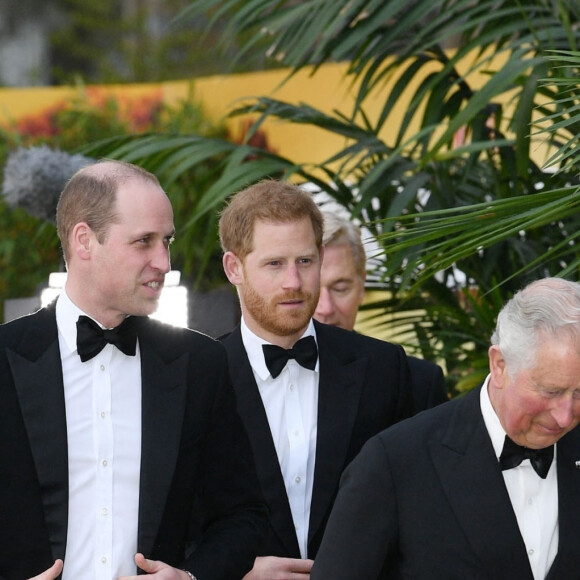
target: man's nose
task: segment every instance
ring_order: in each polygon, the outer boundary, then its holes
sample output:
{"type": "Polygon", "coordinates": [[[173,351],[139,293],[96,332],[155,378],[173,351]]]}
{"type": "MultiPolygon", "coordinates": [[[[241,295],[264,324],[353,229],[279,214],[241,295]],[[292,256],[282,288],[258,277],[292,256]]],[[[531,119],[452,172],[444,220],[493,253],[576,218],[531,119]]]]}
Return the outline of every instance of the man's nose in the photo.
{"type": "Polygon", "coordinates": [[[302,284],[299,271],[296,265],[292,264],[286,270],[284,280],[284,288],[297,290],[300,289],[302,284]]]}
{"type": "Polygon", "coordinates": [[[578,401],[575,401],[572,396],[562,396],[557,401],[551,413],[560,428],[566,428],[570,426],[574,420],[575,415],[574,410],[574,404],[579,405],[578,401]]]}
{"type": "Polygon", "coordinates": [[[315,312],[315,316],[324,317],[329,316],[334,312],[334,307],[330,292],[327,288],[321,287],[320,291],[319,300],[315,312]]]}
{"type": "Polygon", "coordinates": [[[161,244],[156,248],[153,256],[151,262],[151,266],[155,269],[165,274],[169,272],[171,268],[170,263],[170,250],[165,244],[161,244]]]}

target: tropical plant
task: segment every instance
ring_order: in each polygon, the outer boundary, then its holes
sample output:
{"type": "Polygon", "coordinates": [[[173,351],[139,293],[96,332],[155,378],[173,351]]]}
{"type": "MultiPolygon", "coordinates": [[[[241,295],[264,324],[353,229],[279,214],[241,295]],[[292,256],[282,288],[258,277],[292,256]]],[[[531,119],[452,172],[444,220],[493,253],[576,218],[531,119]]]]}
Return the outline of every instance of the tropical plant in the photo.
{"type": "MultiPolygon", "coordinates": [[[[188,0],[165,0],[161,2],[139,2],[123,0],[51,0],[49,9],[36,0],[39,6],[35,10],[42,10],[51,16],[45,19],[50,23],[50,56],[47,61],[51,80],[54,84],[70,84],[80,77],[84,82],[93,84],[129,82],[157,82],[227,72],[237,48],[233,46],[224,54],[218,54],[222,23],[217,23],[210,34],[202,35],[207,23],[204,16],[172,28],[171,22],[176,14],[188,5],[188,0]]],[[[275,61],[263,57],[264,51],[255,49],[253,61],[241,63],[238,69],[245,70],[276,65],[275,61]]],[[[16,17],[32,12],[20,9],[18,14],[18,3],[8,0],[9,6],[14,3],[13,12],[16,17]]]]}
{"type": "Polygon", "coordinates": [[[224,38],[249,37],[248,45],[269,40],[269,55],[296,71],[306,66],[318,67],[333,61],[346,61],[356,98],[351,111],[327,113],[305,104],[292,104],[261,95],[233,114],[255,113],[258,119],[250,135],[268,119],[313,126],[343,138],[344,147],[322,163],[298,163],[245,144],[234,146],[223,141],[191,138],[180,141],[160,135],[109,146],[109,154],[156,165],[171,182],[177,180],[182,171],[203,160],[219,158],[217,179],[201,196],[189,225],[194,229],[203,216],[212,216],[231,192],[267,175],[309,182],[336,200],[370,228],[384,246],[377,274],[391,297],[376,307],[396,314],[400,328],[414,327],[423,355],[444,360],[457,391],[473,386],[485,370],[486,346],[499,305],[529,279],[558,274],[576,277],[579,256],[577,252],[578,156],[573,144],[579,131],[576,51],[580,42],[580,6],[576,0],[344,0],[194,0],[180,18],[184,20],[209,14],[230,21],[224,38]],[[378,114],[369,114],[373,100],[382,102],[378,114]],[[550,156],[555,148],[563,148],[561,157],[550,156]]]}

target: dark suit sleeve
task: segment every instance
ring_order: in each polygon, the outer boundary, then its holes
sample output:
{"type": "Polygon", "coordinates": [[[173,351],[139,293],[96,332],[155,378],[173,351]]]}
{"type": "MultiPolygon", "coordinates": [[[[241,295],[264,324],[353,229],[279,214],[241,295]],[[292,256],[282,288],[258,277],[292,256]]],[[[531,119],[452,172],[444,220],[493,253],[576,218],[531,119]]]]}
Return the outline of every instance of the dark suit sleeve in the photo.
{"type": "Polygon", "coordinates": [[[267,509],[263,500],[247,435],[236,410],[235,396],[229,379],[224,348],[219,345],[219,351],[215,353],[212,368],[220,370],[212,387],[211,402],[206,405],[204,421],[206,425],[201,457],[201,471],[199,493],[193,515],[198,521],[193,522],[191,528],[198,531],[191,554],[182,567],[193,572],[199,580],[239,580],[252,566],[267,525],[267,509]]]}
{"type": "Polygon", "coordinates": [[[427,408],[431,408],[445,402],[449,401],[449,398],[445,379],[442,368],[433,362],[432,366],[433,366],[430,384],[431,384],[431,388],[428,390],[430,395],[427,402],[428,406],[427,408]]]}
{"type": "Polygon", "coordinates": [[[409,367],[411,375],[412,390],[415,413],[434,407],[449,400],[448,397],[446,384],[442,369],[439,365],[429,361],[411,356],[408,356],[409,367]]]}
{"type": "Polygon", "coordinates": [[[389,558],[395,555],[397,547],[397,513],[395,493],[389,470],[388,460],[379,434],[366,443],[360,453],[346,469],[341,479],[341,486],[310,576],[311,580],[376,580],[388,564],[389,558]]]}

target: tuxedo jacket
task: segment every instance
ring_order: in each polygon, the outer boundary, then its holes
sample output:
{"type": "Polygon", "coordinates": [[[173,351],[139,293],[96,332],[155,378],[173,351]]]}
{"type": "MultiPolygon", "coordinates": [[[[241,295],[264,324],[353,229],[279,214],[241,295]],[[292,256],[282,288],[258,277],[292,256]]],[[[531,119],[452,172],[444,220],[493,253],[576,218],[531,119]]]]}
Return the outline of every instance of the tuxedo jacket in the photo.
{"type": "MultiPolygon", "coordinates": [[[[533,580],[526,550],[497,459],[480,410],[479,388],[468,394],[403,422],[372,438],[345,472],[323,542],[312,570],[311,580],[359,580],[394,579],[432,580],[533,580]]],[[[558,552],[547,577],[551,580],[575,580],[580,578],[580,462],[580,429],[575,429],[557,443],[557,465],[559,520],[559,543],[558,552]]]]}
{"type": "MultiPolygon", "coordinates": [[[[228,375],[224,349],[220,343],[193,331],[175,328],[144,317],[138,319],[138,337],[141,356],[142,388],[142,442],[137,549],[147,557],[190,570],[204,580],[217,579],[238,580],[251,568],[267,522],[267,512],[260,494],[248,440],[235,408],[235,398],[228,375]],[[194,492],[203,500],[205,533],[196,551],[186,560],[185,549],[194,492]]],[[[34,576],[52,565],[56,558],[66,558],[68,503],[68,469],[66,416],[62,373],[54,304],[33,314],[0,326],[0,579],[21,580],[34,576]]]]}
{"type": "Polygon", "coordinates": [[[412,391],[415,413],[434,407],[449,400],[443,372],[440,366],[430,361],[411,356],[407,356],[411,375],[412,391]]]}
{"type": "MultiPolygon", "coordinates": [[[[308,558],[315,558],[338,487],[340,477],[345,467],[354,457],[368,438],[401,419],[410,416],[412,409],[409,372],[405,353],[401,347],[342,329],[315,322],[316,336],[319,352],[319,387],[316,454],[308,537],[308,558]]],[[[238,402],[238,409],[249,436],[263,493],[270,510],[270,528],[260,551],[262,555],[301,558],[285,486],[266,414],[238,327],[232,333],[222,339],[227,351],[229,366],[238,402]]]]}

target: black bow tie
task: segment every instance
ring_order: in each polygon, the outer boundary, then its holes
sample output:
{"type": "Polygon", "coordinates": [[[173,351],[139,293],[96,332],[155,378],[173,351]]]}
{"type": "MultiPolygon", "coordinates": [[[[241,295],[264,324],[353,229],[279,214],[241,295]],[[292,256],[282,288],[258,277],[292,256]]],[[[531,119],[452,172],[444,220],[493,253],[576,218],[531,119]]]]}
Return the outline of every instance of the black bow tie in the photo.
{"type": "Polygon", "coordinates": [[[285,349],[279,346],[266,344],[262,345],[265,359],[266,365],[272,377],[275,378],[280,374],[286,365],[289,359],[294,359],[302,366],[311,370],[314,370],[318,358],[318,354],[316,342],[313,336],[308,336],[301,339],[290,349],[285,349]]]}
{"type": "Polygon", "coordinates": [[[95,356],[109,343],[114,345],[125,354],[130,356],[134,356],[136,352],[136,342],[137,338],[135,325],[136,317],[128,317],[118,326],[110,330],[103,329],[93,320],[87,316],[81,315],[77,321],[77,350],[82,362],[89,360],[95,356]]]}
{"type": "Polygon", "coordinates": [[[542,479],[546,478],[552,462],[554,453],[554,446],[538,449],[532,449],[518,445],[514,442],[506,435],[503,449],[500,458],[500,465],[502,470],[510,469],[519,465],[525,459],[529,459],[533,468],[542,479]]]}

